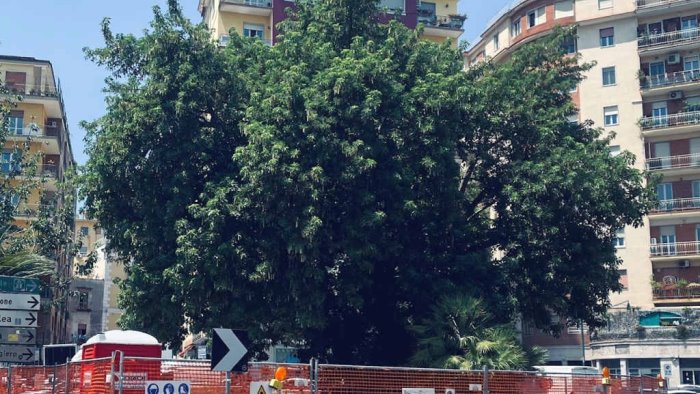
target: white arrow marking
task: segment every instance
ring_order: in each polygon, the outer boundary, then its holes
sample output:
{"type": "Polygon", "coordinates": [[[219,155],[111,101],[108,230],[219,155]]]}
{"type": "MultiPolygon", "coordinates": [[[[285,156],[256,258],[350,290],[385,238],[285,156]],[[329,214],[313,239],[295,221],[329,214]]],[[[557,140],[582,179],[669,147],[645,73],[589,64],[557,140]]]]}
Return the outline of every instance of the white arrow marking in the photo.
{"type": "Polygon", "coordinates": [[[231,329],[215,329],[214,330],[228,348],[228,352],[213,369],[216,370],[222,370],[229,371],[244,357],[247,352],[245,347],[233,332],[231,329]]]}

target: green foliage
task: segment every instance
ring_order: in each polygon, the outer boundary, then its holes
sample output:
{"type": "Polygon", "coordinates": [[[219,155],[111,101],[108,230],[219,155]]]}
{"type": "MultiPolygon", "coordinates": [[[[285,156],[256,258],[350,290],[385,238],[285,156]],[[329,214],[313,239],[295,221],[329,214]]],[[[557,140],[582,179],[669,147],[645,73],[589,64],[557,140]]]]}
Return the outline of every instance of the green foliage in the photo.
{"type": "Polygon", "coordinates": [[[88,57],[113,72],[107,83],[107,115],[86,124],[89,160],[80,179],[88,211],[110,233],[110,245],[124,261],[129,277],[122,282],[123,327],[145,330],[176,347],[187,324],[194,333],[217,327],[246,328],[259,349],[274,343],[303,344],[301,356],[314,355],[330,361],[381,364],[405,363],[417,350],[444,355],[443,364],[459,368],[486,362],[494,367],[529,364],[506,325],[516,312],[550,330],[550,312],[600,325],[609,290],[619,290],[616,259],[612,242],[616,228],[638,224],[653,198],[653,187],[643,187],[643,173],[632,168],[633,155],[609,156],[607,138],[589,124],[573,125],[565,119],[574,112],[568,93],[587,68],[564,56],[561,42],[573,33],[562,30],[525,48],[504,65],[485,64],[464,73],[461,54],[447,45],[432,44],[397,22],[378,24],[374,0],[299,1],[297,15],[280,26],[280,43],[270,47],[232,32],[227,48],[216,48],[205,28],[188,23],[172,0],[166,13],[155,7],[151,28],[141,37],[115,34],[104,24],[105,47],[86,51],[88,57]],[[472,334],[455,336],[457,342],[429,345],[416,340],[415,322],[425,322],[436,313],[435,299],[466,291],[459,299],[442,301],[440,308],[477,296],[493,316],[478,318],[472,334]]]}
{"type": "Polygon", "coordinates": [[[498,325],[493,315],[487,312],[484,305],[480,300],[467,296],[446,296],[434,307],[431,315],[421,324],[412,327],[418,339],[416,352],[411,359],[412,364],[423,367],[447,368],[471,370],[487,366],[492,369],[521,369],[535,364],[528,365],[528,361],[537,361],[542,352],[536,349],[529,354],[518,344],[512,324],[498,325]]]}

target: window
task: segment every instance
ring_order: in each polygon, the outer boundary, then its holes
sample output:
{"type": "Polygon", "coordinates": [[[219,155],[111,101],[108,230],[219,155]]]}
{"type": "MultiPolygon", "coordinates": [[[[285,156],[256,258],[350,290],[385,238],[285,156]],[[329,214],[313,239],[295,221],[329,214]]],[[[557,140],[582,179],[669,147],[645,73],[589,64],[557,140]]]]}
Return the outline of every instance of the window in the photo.
{"type": "Polygon", "coordinates": [[[566,54],[572,54],[576,53],[577,50],[576,39],[575,37],[567,37],[563,42],[563,44],[564,50],[566,54]]]}
{"type": "Polygon", "coordinates": [[[380,0],[379,4],[379,8],[382,9],[387,9],[393,11],[400,10],[404,10],[406,9],[404,0],[380,0]]]}
{"type": "Polygon", "coordinates": [[[243,36],[246,37],[251,37],[255,38],[264,39],[264,26],[262,25],[244,23],[243,36]]]}
{"type": "Polygon", "coordinates": [[[579,116],[577,112],[576,114],[574,114],[567,116],[567,121],[572,124],[578,124],[579,122],[579,116]]]}
{"type": "Polygon", "coordinates": [[[583,332],[584,334],[588,332],[588,328],[586,324],[579,321],[570,321],[568,322],[567,323],[567,333],[570,334],[581,334],[581,328],[583,328],[583,332]]]}
{"type": "Polygon", "coordinates": [[[686,56],[683,60],[684,67],[684,71],[689,72],[689,71],[693,71],[697,72],[700,68],[700,58],[697,56],[686,56]]]}
{"type": "Polygon", "coordinates": [[[88,310],[89,308],[89,291],[81,291],[79,292],[78,301],[78,310],[88,310]]]}
{"type": "Polygon", "coordinates": [[[614,45],[614,28],[610,27],[612,28],[599,29],[600,35],[600,46],[603,47],[609,47],[614,45]]]}
{"type": "Polygon", "coordinates": [[[561,18],[574,16],[574,9],[572,0],[565,0],[567,1],[562,1],[555,3],[555,19],[559,19],[561,18]]]}
{"type": "Polygon", "coordinates": [[[604,9],[613,7],[613,0],[598,0],[598,5],[599,9],[604,9]]]}
{"type": "Polygon", "coordinates": [[[689,112],[693,112],[700,111],[700,96],[694,96],[692,97],[688,97],[685,102],[685,106],[684,111],[689,112]]]}
{"type": "Polygon", "coordinates": [[[616,84],[615,69],[614,65],[611,67],[606,67],[602,69],[603,86],[611,86],[616,84]]]}
{"type": "Polygon", "coordinates": [[[543,6],[529,12],[528,13],[528,28],[531,28],[535,26],[546,22],[546,18],[545,7],[543,6]]]}
{"type": "Polygon", "coordinates": [[[619,145],[612,145],[610,146],[609,147],[609,153],[611,157],[613,157],[617,156],[621,153],[621,149],[619,145]]]}
{"type": "Polygon", "coordinates": [[[0,160],[0,168],[3,173],[8,173],[12,171],[10,170],[18,171],[20,170],[19,155],[9,151],[3,151],[0,160]]]}
{"type": "Polygon", "coordinates": [[[87,324],[81,323],[79,325],[78,323],[77,335],[80,336],[86,336],[87,334],[87,324]]]}
{"type": "Polygon", "coordinates": [[[497,34],[493,36],[493,44],[494,50],[498,50],[500,45],[499,44],[499,38],[498,34],[497,34]]]}
{"type": "Polygon", "coordinates": [[[23,113],[13,111],[8,118],[8,129],[10,134],[14,134],[21,135],[23,132],[23,113]]]}
{"type": "Polygon", "coordinates": [[[89,232],[89,228],[85,226],[81,226],[80,229],[80,236],[88,236],[89,232]]]}
{"type": "Polygon", "coordinates": [[[514,37],[518,36],[521,32],[521,23],[520,19],[516,19],[516,20],[512,22],[511,27],[511,36],[514,37]]]}
{"type": "Polygon", "coordinates": [[[622,270],[618,270],[619,278],[619,282],[622,287],[623,291],[628,289],[628,281],[627,270],[625,269],[620,269],[622,270]]]}
{"type": "Polygon", "coordinates": [[[604,107],[604,125],[607,126],[619,125],[618,111],[618,107],[616,106],[611,106],[607,107],[604,107]]]}
{"type": "Polygon", "coordinates": [[[87,246],[83,246],[85,245],[81,246],[79,250],[79,254],[82,256],[84,256],[88,254],[88,250],[87,246]]]}
{"type": "Polygon", "coordinates": [[[616,248],[623,248],[625,245],[625,236],[624,229],[625,228],[616,230],[614,242],[613,243],[616,248]]]}

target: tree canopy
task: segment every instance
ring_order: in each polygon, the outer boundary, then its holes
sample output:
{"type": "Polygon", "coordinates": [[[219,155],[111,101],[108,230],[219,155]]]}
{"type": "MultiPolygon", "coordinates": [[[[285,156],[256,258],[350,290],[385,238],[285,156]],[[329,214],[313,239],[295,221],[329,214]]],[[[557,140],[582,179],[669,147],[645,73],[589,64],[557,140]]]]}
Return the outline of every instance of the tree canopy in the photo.
{"type": "Polygon", "coordinates": [[[140,37],[112,33],[107,19],[103,27],[105,47],[86,50],[87,56],[113,73],[106,81],[107,114],[86,124],[89,160],[81,177],[86,207],[110,236],[109,244],[127,266],[128,278],[122,282],[121,301],[127,312],[120,324],[156,335],[162,341],[178,344],[186,326],[194,332],[219,327],[245,328],[259,347],[280,342],[295,345],[306,354],[337,362],[405,364],[421,345],[415,326],[433,316],[436,300],[474,296],[494,314],[487,321],[495,326],[509,322],[516,313],[551,331],[551,312],[599,326],[611,291],[620,290],[613,239],[616,228],[640,224],[653,196],[631,154],[609,155],[609,138],[587,122],[573,124],[566,119],[575,112],[568,93],[587,68],[563,53],[562,41],[574,33],[562,30],[523,48],[504,64],[485,63],[464,72],[462,54],[447,43],[441,45],[421,40],[421,29],[409,30],[397,21],[379,23],[375,0],[298,1],[295,15],[280,25],[279,43],[271,47],[233,32],[228,47],[218,48],[203,25],[195,25],[183,18],[176,0],[164,11],[156,7],[150,28],[140,37]]]}

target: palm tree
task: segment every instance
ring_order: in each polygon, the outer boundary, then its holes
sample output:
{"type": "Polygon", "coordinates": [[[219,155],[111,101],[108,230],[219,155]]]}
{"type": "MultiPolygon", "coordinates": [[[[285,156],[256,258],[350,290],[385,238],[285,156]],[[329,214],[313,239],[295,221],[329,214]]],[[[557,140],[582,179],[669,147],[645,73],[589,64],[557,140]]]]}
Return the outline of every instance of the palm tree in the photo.
{"type": "Polygon", "coordinates": [[[51,276],[55,273],[55,262],[43,256],[27,251],[16,252],[0,255],[0,275],[16,276],[21,277],[43,278],[51,276]]]}
{"type": "Polygon", "coordinates": [[[492,315],[486,311],[482,301],[469,296],[459,295],[443,298],[432,311],[431,318],[412,328],[418,339],[418,349],[410,361],[417,366],[459,369],[476,369],[485,366],[494,369],[522,369],[528,366],[530,360],[527,353],[516,340],[515,333],[511,325],[498,325],[494,324],[492,315]]]}

